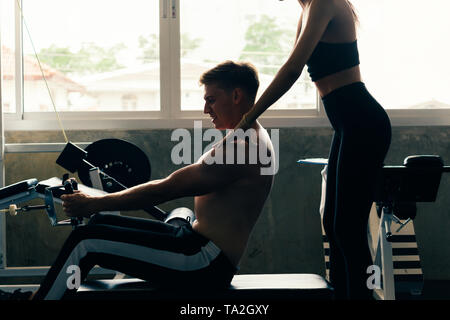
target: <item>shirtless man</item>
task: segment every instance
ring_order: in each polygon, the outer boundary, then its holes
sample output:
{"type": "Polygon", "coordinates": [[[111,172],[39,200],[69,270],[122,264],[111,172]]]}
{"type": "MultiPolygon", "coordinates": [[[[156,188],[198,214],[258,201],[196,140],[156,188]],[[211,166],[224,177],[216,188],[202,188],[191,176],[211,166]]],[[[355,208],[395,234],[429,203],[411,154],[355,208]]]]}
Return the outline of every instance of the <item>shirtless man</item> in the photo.
{"type": "MultiPolygon", "coordinates": [[[[60,253],[34,297],[38,299],[59,299],[75,290],[68,290],[66,283],[69,276],[66,269],[71,265],[79,266],[83,280],[95,264],[146,280],[160,286],[227,287],[237,271],[239,262],[244,252],[251,232],[261,212],[272,187],[273,175],[261,174],[262,164],[258,155],[257,161],[250,161],[252,146],[263,148],[274,162],[273,146],[266,131],[259,123],[255,121],[248,139],[229,139],[216,145],[195,163],[179,169],[163,179],[151,181],[120,192],[92,197],[79,191],[62,197],[64,210],[69,217],[80,216],[91,218],[89,223],[74,230],[67,239],[60,253]],[[155,220],[103,214],[98,212],[137,210],[186,196],[194,196],[196,221],[191,225],[175,226],[155,220]],[[240,165],[237,161],[240,147],[244,150],[245,163],[240,165]]],[[[204,113],[209,114],[216,129],[233,129],[253,105],[259,84],[257,72],[251,65],[227,61],[204,73],[200,80],[205,92],[204,113]]]]}

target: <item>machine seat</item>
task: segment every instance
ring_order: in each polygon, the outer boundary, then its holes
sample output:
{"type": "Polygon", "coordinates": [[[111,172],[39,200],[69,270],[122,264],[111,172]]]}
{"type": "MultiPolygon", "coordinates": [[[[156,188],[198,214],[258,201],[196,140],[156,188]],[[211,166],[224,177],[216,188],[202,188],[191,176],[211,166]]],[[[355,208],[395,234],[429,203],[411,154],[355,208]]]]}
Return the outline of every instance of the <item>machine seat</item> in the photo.
{"type": "Polygon", "coordinates": [[[159,289],[152,287],[149,283],[139,279],[121,279],[88,281],[83,283],[75,295],[70,298],[78,300],[99,300],[118,299],[122,300],[133,299],[176,300],[183,300],[188,301],[197,300],[216,301],[225,299],[230,300],[306,300],[328,300],[332,298],[333,290],[329,283],[321,276],[314,274],[243,274],[245,275],[235,275],[229,288],[224,290],[204,291],[187,290],[180,288],[180,290],[166,289],[159,289]]]}

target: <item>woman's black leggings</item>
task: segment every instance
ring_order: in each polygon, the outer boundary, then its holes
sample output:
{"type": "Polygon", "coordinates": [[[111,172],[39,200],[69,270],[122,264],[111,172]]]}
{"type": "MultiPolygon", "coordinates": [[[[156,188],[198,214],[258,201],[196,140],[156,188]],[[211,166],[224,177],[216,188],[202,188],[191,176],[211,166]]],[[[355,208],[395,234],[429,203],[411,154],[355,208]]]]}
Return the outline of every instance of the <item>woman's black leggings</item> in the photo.
{"type": "Polygon", "coordinates": [[[372,294],[366,284],[368,276],[367,267],[373,264],[368,242],[367,233],[368,218],[373,201],[373,196],[376,174],[382,166],[391,142],[391,127],[389,118],[383,108],[371,95],[361,81],[337,89],[322,98],[327,115],[335,131],[329,156],[326,191],[325,209],[323,219],[324,228],[329,240],[330,248],[330,280],[334,288],[337,299],[369,299],[372,294]]]}

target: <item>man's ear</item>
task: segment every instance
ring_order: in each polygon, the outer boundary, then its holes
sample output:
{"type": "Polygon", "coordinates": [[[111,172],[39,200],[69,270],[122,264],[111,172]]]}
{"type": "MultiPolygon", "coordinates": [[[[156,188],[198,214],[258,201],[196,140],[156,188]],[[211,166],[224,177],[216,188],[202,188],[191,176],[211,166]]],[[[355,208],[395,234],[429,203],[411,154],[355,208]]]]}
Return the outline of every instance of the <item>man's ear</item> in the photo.
{"type": "Polygon", "coordinates": [[[236,105],[237,104],[241,103],[242,99],[244,99],[244,91],[240,88],[235,88],[233,91],[232,95],[233,101],[236,105]]]}

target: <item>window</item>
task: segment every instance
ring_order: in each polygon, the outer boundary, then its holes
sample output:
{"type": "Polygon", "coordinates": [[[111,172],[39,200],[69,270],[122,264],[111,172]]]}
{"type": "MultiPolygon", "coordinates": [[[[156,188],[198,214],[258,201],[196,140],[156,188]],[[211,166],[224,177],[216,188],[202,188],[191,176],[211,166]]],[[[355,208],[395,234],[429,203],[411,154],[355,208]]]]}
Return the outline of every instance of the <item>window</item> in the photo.
{"type": "Polygon", "coordinates": [[[0,1],[0,26],[2,31],[1,36],[1,58],[3,79],[1,95],[2,93],[2,105],[4,113],[15,113],[16,111],[15,80],[16,82],[15,74],[16,62],[14,34],[13,32],[4,32],[4,30],[14,30],[14,2],[10,1],[0,1]]]}
{"type": "MultiPolygon", "coordinates": [[[[85,125],[95,118],[97,126],[104,119],[129,120],[120,122],[120,129],[129,124],[131,128],[176,126],[186,119],[203,118],[203,89],[198,82],[200,75],[209,68],[226,60],[249,61],[258,68],[260,79],[259,97],[272,80],[278,69],[287,58],[293,46],[297,23],[301,10],[298,1],[253,0],[181,0],[124,1],[90,0],[22,0],[23,12],[57,108],[64,114],[64,120],[72,118],[73,130],[85,125]]],[[[389,112],[390,116],[408,119],[424,115],[439,122],[450,117],[450,65],[446,62],[450,52],[450,45],[445,36],[445,31],[450,29],[450,21],[446,17],[450,4],[445,0],[351,0],[359,16],[358,41],[363,79],[372,94],[389,112]]],[[[25,128],[29,124],[19,123],[19,119],[33,121],[33,129],[44,128],[54,119],[53,108],[25,27],[20,25],[20,12],[16,7],[17,0],[2,0],[1,5],[2,60],[3,82],[2,95],[4,112],[17,113],[8,116],[18,122],[5,122],[6,128],[25,128]],[[46,125],[38,125],[41,120],[49,121],[46,125]]],[[[319,125],[328,124],[314,85],[305,69],[300,78],[288,92],[262,116],[272,120],[271,125],[301,125],[315,121],[319,125]],[[303,117],[304,122],[296,122],[303,117]]],[[[115,125],[105,120],[103,128],[115,125]]]]}
{"type": "MultiPolygon", "coordinates": [[[[181,100],[181,110],[194,110],[203,108],[203,90],[198,84],[198,80],[201,74],[208,69],[226,60],[247,61],[255,65],[259,73],[260,82],[259,97],[272,80],[282,63],[286,60],[295,40],[295,30],[301,10],[299,4],[295,1],[287,1],[281,4],[276,1],[244,0],[198,0],[194,1],[181,1],[180,25],[181,33],[181,87],[182,93],[189,92],[189,97],[183,96],[181,100]]],[[[308,75],[304,72],[298,82],[270,109],[316,109],[316,91],[308,75]]]]}
{"type": "MultiPolygon", "coordinates": [[[[101,111],[160,110],[159,51],[159,2],[134,0],[122,1],[94,0],[79,0],[75,1],[67,0],[23,0],[23,12],[55,103],[59,111],[101,111]]],[[[24,64],[24,112],[47,111],[54,111],[29,38],[24,29],[23,42],[24,64]]]]}
{"type": "Polygon", "coordinates": [[[124,94],[122,97],[122,106],[127,110],[136,110],[137,104],[137,95],[133,94],[124,94]]]}
{"type": "Polygon", "coordinates": [[[359,38],[359,47],[363,80],[373,94],[386,109],[435,109],[450,108],[450,65],[447,60],[450,55],[450,43],[448,39],[448,32],[450,28],[450,21],[448,15],[450,4],[448,0],[351,0],[357,10],[360,19],[359,38]]]}

